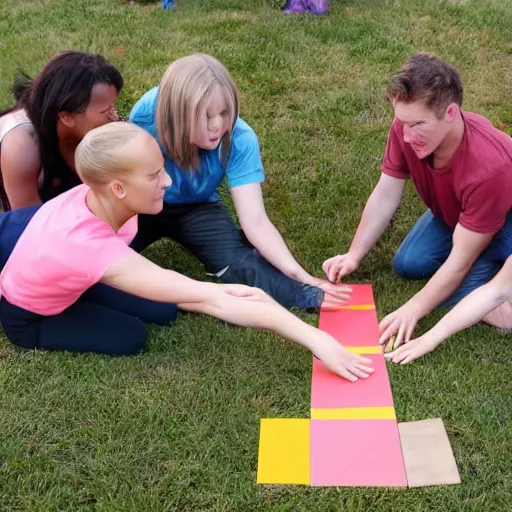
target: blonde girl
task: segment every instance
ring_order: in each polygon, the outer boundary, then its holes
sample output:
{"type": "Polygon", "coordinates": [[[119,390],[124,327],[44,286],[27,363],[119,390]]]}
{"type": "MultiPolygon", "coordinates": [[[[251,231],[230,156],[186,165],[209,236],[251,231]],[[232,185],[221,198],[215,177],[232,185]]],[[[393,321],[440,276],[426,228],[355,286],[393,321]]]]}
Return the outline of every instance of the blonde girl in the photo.
{"type": "Polygon", "coordinates": [[[131,111],[130,120],[144,129],[158,141],[165,157],[165,170],[172,179],[172,185],[165,191],[163,212],[155,216],[139,216],[139,232],[132,246],[139,251],[162,237],[172,238],[189,250],[202,262],[207,273],[216,276],[223,282],[245,284],[263,289],[285,307],[314,308],[320,306],[326,293],[330,301],[347,299],[350,289],[312,276],[293,258],[282,237],[265,212],[261,186],[264,175],[258,140],[250,126],[239,117],[240,104],[237,87],[225,67],[213,57],[202,54],[194,54],[177,60],[168,67],[159,86],[144,94],[131,111]],[[217,190],[225,176],[241,229],[236,226],[230,214],[218,195],[217,190]]]}

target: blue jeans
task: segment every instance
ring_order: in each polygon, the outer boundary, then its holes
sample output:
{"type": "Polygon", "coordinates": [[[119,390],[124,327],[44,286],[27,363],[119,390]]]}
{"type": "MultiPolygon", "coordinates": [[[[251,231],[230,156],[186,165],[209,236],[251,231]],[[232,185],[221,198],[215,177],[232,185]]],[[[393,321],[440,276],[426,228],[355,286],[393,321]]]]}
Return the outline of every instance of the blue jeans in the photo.
{"type": "MultiPolygon", "coordinates": [[[[429,209],[419,218],[398,249],[393,261],[393,269],[400,276],[406,279],[423,279],[431,277],[447,259],[452,249],[453,230],[443,221],[433,216],[429,209]]],[[[505,225],[494,237],[489,245],[478,258],[460,286],[441,306],[452,307],[473,290],[490,281],[502,267],[505,261],[512,253],[512,213],[509,213],[505,225]]]]}
{"type": "Polygon", "coordinates": [[[11,210],[0,214],[0,272],[2,271],[16,244],[19,238],[33,216],[37,211],[41,205],[36,205],[27,208],[16,210],[11,210]]]}
{"type": "Polygon", "coordinates": [[[224,283],[244,284],[262,289],[285,307],[307,309],[319,307],[323,301],[323,290],[303,284],[288,277],[262,257],[246,238],[242,230],[236,226],[226,206],[220,201],[186,205],[172,205],[165,203],[162,212],[155,215],[138,215],[138,232],[131,245],[138,253],[154,242],[164,237],[168,237],[179,243],[199,259],[203,264],[207,273],[216,276],[224,283]]]}

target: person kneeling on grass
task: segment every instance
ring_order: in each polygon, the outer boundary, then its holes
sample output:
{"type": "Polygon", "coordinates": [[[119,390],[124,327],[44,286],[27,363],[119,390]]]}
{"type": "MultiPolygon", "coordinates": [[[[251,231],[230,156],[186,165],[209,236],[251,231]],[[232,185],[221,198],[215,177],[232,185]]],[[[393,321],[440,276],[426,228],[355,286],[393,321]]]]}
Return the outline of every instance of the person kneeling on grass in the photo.
{"type": "MultiPolygon", "coordinates": [[[[225,285],[195,281],[170,270],[162,269],[134,251],[127,244],[136,234],[138,213],[156,214],[162,210],[165,191],[172,181],[164,169],[164,159],[156,141],[147,132],[133,124],[115,122],[90,131],[78,145],[75,156],[77,171],[83,183],[53,199],[37,209],[21,234],[0,276],[0,320],[7,337],[15,344],[23,348],[95,352],[116,355],[136,354],[142,350],[147,340],[146,313],[156,301],[166,304],[169,324],[176,316],[178,310],[208,314],[238,325],[271,330],[308,348],[334,372],[352,381],[366,377],[374,370],[366,365],[371,361],[349,352],[329,335],[303,322],[278,304],[261,290],[241,285],[225,285]],[[109,304],[105,296],[98,302],[86,292],[99,281],[121,294],[109,304]],[[133,300],[139,301],[139,312],[133,312],[133,300]]],[[[13,216],[24,209],[4,214],[13,216]]]]}
{"type": "MultiPolygon", "coordinates": [[[[389,224],[401,201],[406,180],[412,179],[419,195],[428,208],[403,241],[393,260],[393,267],[397,274],[408,279],[430,279],[423,288],[398,309],[385,317],[380,324],[381,344],[396,334],[396,346],[409,342],[419,320],[440,305],[452,307],[472,291],[490,281],[498,272],[512,252],[512,139],[482,116],[462,109],[463,92],[462,81],[458,70],[434,54],[419,53],[409,57],[404,64],[390,79],[387,92],[393,105],[395,117],[389,132],[380,179],[367,202],[358,228],[348,252],[325,261],[323,267],[330,280],[334,282],[356,270],[389,224]]],[[[506,302],[485,315],[484,322],[499,328],[512,329],[512,303],[506,302]]]]}
{"type": "Polygon", "coordinates": [[[401,346],[392,352],[385,354],[386,358],[394,363],[407,364],[434,350],[445,340],[454,334],[475,324],[485,318],[487,314],[506,302],[512,305],[512,256],[510,256],[496,276],[488,283],[478,288],[468,295],[461,301],[429,331],[420,337],[401,346]]]}

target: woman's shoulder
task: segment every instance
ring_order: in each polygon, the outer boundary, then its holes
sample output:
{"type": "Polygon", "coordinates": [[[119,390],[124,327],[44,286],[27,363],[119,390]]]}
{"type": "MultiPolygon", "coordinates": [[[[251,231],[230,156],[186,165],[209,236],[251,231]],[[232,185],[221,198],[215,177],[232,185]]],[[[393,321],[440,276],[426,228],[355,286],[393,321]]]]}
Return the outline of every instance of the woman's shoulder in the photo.
{"type": "Polygon", "coordinates": [[[25,136],[35,139],[35,133],[31,122],[24,109],[17,109],[7,113],[0,117],[0,144],[10,133],[15,132],[19,138],[25,136]]]}
{"type": "Polygon", "coordinates": [[[41,225],[47,226],[47,232],[53,231],[53,235],[59,238],[63,237],[63,243],[79,245],[86,242],[100,247],[103,242],[116,238],[115,232],[87,206],[87,196],[90,191],[89,185],[81,184],[76,186],[45,203],[38,212],[41,225]]]}
{"type": "Polygon", "coordinates": [[[244,135],[251,134],[255,135],[255,133],[251,126],[244,120],[240,117],[238,117],[235,122],[233,132],[233,136],[237,135],[240,136],[244,135]]]}
{"type": "Polygon", "coordinates": [[[1,148],[2,172],[11,169],[26,176],[29,175],[38,176],[40,172],[41,168],[39,145],[35,136],[33,128],[29,120],[27,122],[5,127],[0,137],[1,148]]]}
{"type": "Polygon", "coordinates": [[[236,121],[233,129],[232,138],[232,145],[235,150],[242,150],[251,147],[258,149],[259,147],[259,143],[258,138],[255,132],[250,125],[245,122],[242,118],[238,117],[236,121]]]}

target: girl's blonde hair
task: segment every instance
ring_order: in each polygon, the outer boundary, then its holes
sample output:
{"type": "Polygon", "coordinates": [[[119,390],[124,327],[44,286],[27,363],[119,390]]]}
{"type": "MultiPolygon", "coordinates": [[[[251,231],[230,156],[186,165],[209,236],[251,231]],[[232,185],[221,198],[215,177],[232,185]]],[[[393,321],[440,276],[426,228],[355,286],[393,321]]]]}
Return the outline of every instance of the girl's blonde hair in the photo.
{"type": "Polygon", "coordinates": [[[134,166],[133,156],[127,151],[122,151],[136,137],[147,134],[143,129],[132,123],[120,122],[111,122],[88,132],[79,144],[75,152],[75,163],[77,172],[82,181],[92,187],[100,187],[109,183],[112,179],[120,178],[133,170],[134,166]]]}
{"type": "Polygon", "coordinates": [[[231,128],[223,137],[221,141],[221,163],[225,168],[231,151],[231,137],[233,128],[239,113],[239,95],[237,87],[227,69],[217,59],[205,54],[193,54],[176,60],[168,67],[161,81],[156,107],[156,127],[159,140],[168,155],[179,167],[191,171],[199,169],[199,148],[191,142],[192,131],[196,126],[200,114],[208,98],[215,86],[219,85],[223,92],[231,122],[231,128]]]}

